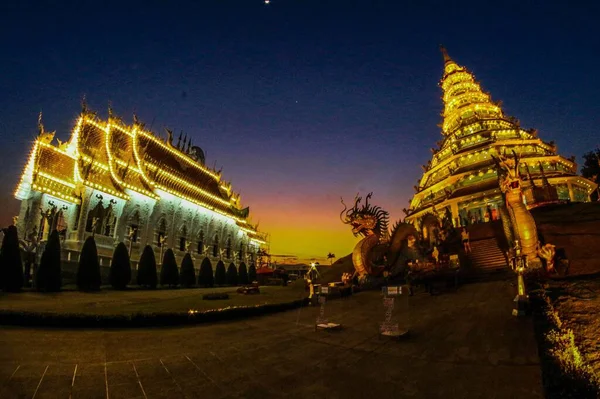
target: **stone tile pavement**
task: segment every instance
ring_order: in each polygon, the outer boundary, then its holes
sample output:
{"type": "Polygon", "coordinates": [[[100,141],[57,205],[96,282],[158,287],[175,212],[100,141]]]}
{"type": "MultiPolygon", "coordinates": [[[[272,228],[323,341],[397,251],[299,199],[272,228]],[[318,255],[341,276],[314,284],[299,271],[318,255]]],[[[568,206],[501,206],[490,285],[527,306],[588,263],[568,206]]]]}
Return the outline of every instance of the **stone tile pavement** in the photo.
{"type": "Polygon", "coordinates": [[[320,308],[312,307],[248,320],[179,328],[158,328],[127,330],[69,330],[4,327],[0,328],[0,398],[280,398],[308,398],[317,396],[331,398],[360,398],[381,396],[403,398],[542,398],[541,374],[531,319],[515,319],[510,313],[515,289],[506,281],[465,285],[457,291],[435,296],[420,294],[410,298],[407,307],[398,306],[400,322],[410,326],[411,335],[407,340],[393,341],[378,337],[378,323],[385,317],[379,292],[366,292],[326,303],[326,314],[331,321],[340,322],[344,328],[336,332],[315,331],[314,323],[320,308]]]}

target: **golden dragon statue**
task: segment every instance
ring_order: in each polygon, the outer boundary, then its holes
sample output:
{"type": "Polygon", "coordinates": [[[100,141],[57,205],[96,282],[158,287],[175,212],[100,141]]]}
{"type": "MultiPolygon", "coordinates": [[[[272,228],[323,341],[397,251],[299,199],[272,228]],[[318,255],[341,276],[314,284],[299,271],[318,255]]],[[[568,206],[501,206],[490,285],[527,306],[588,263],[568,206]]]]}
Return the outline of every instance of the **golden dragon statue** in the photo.
{"type": "Polygon", "coordinates": [[[348,209],[342,198],[344,208],[340,214],[341,221],[352,226],[352,234],[364,237],[356,245],[352,254],[352,259],[356,274],[358,275],[359,281],[363,281],[370,276],[380,276],[389,266],[394,265],[399,256],[404,240],[410,235],[418,236],[413,225],[401,222],[396,223],[392,229],[392,234],[388,233],[389,213],[378,206],[373,205],[369,203],[373,193],[369,193],[365,199],[365,203],[361,205],[362,197],[356,195],[353,208],[348,209]],[[375,264],[377,258],[383,258],[384,262],[381,266],[375,264]]]}
{"type": "MultiPolygon", "coordinates": [[[[523,200],[522,181],[519,170],[520,158],[513,149],[513,158],[498,154],[498,157],[494,157],[498,167],[499,175],[499,182],[503,197],[505,201],[505,207],[500,209],[503,222],[504,231],[510,244],[513,245],[518,241],[522,255],[526,255],[529,266],[534,268],[541,266],[539,249],[540,248],[535,220],[528,209],[523,200]]],[[[544,252],[544,258],[549,256],[544,252]]]]}

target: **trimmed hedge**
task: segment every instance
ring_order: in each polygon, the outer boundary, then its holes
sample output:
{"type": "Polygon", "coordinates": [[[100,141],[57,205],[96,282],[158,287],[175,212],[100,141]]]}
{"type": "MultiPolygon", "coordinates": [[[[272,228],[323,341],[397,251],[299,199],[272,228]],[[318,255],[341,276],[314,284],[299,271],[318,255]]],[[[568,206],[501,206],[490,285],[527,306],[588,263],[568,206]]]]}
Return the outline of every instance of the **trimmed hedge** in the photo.
{"type": "Polygon", "coordinates": [[[186,253],[183,259],[181,264],[180,283],[183,287],[189,288],[195,285],[196,281],[194,266],[193,261],[190,254],[186,253]]]}
{"type": "Polygon", "coordinates": [[[96,244],[93,236],[89,236],[84,243],[81,253],[77,271],[76,282],[78,289],[84,291],[91,291],[100,290],[101,282],[101,275],[96,244]]]}
{"type": "Polygon", "coordinates": [[[213,272],[212,265],[208,257],[205,257],[201,264],[198,277],[198,285],[202,287],[209,287],[209,288],[214,286],[214,277],[213,272]]]}
{"type": "Polygon", "coordinates": [[[254,264],[251,264],[248,271],[248,277],[249,283],[255,282],[257,278],[256,269],[256,268],[254,264]]]}
{"type": "Polygon", "coordinates": [[[238,274],[238,280],[239,284],[244,285],[249,283],[250,282],[246,265],[242,262],[239,267],[238,274]]]}
{"type": "Polygon", "coordinates": [[[6,292],[19,292],[23,286],[24,282],[23,269],[17,229],[15,225],[12,225],[5,229],[4,230],[4,236],[0,250],[0,288],[6,292]]]}
{"type": "Polygon", "coordinates": [[[153,289],[157,288],[157,275],[156,260],[155,256],[154,251],[150,245],[146,245],[143,250],[139,263],[138,267],[137,280],[137,284],[141,286],[153,289]]]}
{"type": "Polygon", "coordinates": [[[56,292],[61,290],[62,283],[61,270],[61,253],[60,238],[56,229],[50,235],[41,257],[40,265],[34,277],[36,290],[42,292],[56,292]]]}
{"type": "Polygon", "coordinates": [[[229,294],[225,293],[212,293],[208,294],[204,294],[202,298],[204,300],[222,300],[229,299],[229,294]]]}
{"type": "Polygon", "coordinates": [[[220,286],[226,285],[227,280],[226,279],[226,272],[225,268],[224,263],[220,260],[217,264],[215,272],[214,281],[215,285],[220,286]]]}
{"type": "Polygon", "coordinates": [[[120,242],[114,250],[110,268],[109,278],[109,282],[112,286],[114,288],[118,290],[124,290],[131,281],[131,268],[129,254],[128,250],[124,243],[120,242]]]}
{"type": "Polygon", "coordinates": [[[286,303],[272,304],[244,307],[232,307],[225,309],[209,310],[192,314],[188,312],[158,313],[140,313],[127,316],[118,315],[106,315],[62,314],[12,311],[0,310],[0,325],[10,325],[44,327],[73,328],[131,328],[165,326],[190,325],[259,316],[298,308],[308,304],[307,298],[286,303]]]}
{"type": "Polygon", "coordinates": [[[237,270],[234,264],[235,263],[230,263],[227,270],[227,284],[231,286],[237,286],[238,280],[238,275],[237,270]]]}
{"type": "Polygon", "coordinates": [[[161,268],[160,278],[160,282],[161,286],[166,285],[170,287],[177,286],[179,283],[179,273],[175,257],[173,250],[170,248],[165,251],[161,268]]]}

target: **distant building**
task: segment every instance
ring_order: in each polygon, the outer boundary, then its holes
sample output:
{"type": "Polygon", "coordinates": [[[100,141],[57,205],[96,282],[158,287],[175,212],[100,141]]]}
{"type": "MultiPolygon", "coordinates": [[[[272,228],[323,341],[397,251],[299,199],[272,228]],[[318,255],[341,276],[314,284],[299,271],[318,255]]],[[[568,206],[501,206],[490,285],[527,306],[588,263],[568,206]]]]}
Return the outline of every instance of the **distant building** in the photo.
{"type": "Polygon", "coordinates": [[[57,229],[62,236],[64,257],[70,261],[78,254],[85,239],[94,233],[100,257],[110,257],[116,244],[123,241],[132,250],[131,259],[137,261],[144,246],[152,245],[158,258],[161,248],[172,248],[179,259],[188,251],[196,258],[222,259],[239,265],[242,261],[253,262],[256,252],[266,240],[249,221],[249,208],[242,208],[239,195],[234,193],[230,184],[222,180],[220,173],[205,166],[203,150],[192,145],[191,140],[180,138],[174,145],[172,134],[164,141],[145,129],[137,120],[130,127],[111,115],[105,122],[85,109],[78,118],[68,142],[53,144],[54,133],[45,132],[40,119],[39,135],[34,142],[14,197],[22,201],[17,226],[22,237],[35,237],[43,244],[52,230],[57,229]]]}
{"type": "Polygon", "coordinates": [[[438,148],[432,148],[433,157],[423,168],[425,172],[419,181],[407,212],[407,220],[415,223],[434,211],[443,217],[449,210],[455,227],[476,221],[487,221],[498,217],[497,208],[502,202],[497,169],[493,156],[500,154],[511,156],[514,150],[521,158],[520,171],[525,183],[523,190],[527,205],[531,207],[543,203],[560,201],[590,201],[590,194],[598,187],[595,183],[578,175],[574,158],[566,158],[558,154],[556,144],[542,141],[535,129],[523,130],[516,119],[505,115],[499,103],[493,102],[489,94],[483,91],[473,75],[465,68],[453,61],[443,48],[444,72],[440,85],[443,91],[444,107],[442,129],[443,138],[438,144],[438,148]]]}

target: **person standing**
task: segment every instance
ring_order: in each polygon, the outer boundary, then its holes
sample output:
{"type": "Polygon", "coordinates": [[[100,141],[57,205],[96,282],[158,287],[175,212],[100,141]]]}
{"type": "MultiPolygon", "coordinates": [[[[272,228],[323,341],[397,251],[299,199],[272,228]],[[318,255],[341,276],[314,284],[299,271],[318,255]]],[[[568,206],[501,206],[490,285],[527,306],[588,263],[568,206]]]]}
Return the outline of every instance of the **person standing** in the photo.
{"type": "Polygon", "coordinates": [[[470,241],[469,233],[466,228],[463,227],[462,231],[461,232],[461,237],[465,253],[469,253],[471,252],[470,241]]]}

